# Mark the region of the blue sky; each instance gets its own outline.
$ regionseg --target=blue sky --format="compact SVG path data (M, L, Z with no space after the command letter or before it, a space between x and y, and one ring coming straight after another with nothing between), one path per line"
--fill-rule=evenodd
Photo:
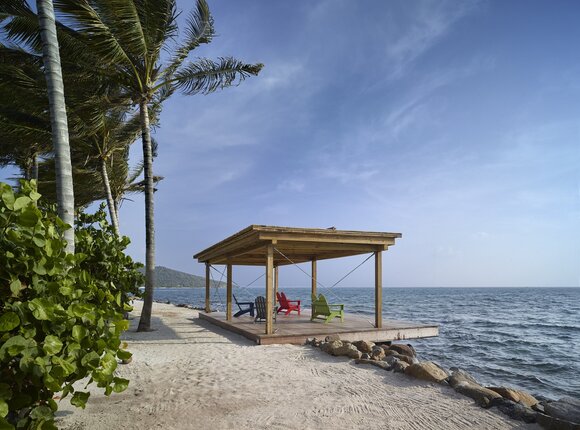
M156 194L157 264L202 275L203 267L192 260L192 254L251 224L259 224L402 232L403 238L383 256L385 286L580 286L580 58L578 52L580 4L573 1L548 2L530 1L305 1L209 1L219 37L195 53L199 56L229 56L266 65L259 77L212 95L187 97L178 95L166 103L155 137L160 146L154 172L165 177ZM144 230L143 199L138 197L121 207L121 230L133 240L129 253L144 261ZM321 282L330 285L365 257L319 263ZM372 286L372 263L367 263L344 282L344 286ZM308 280L297 268L281 268L281 285L308 286ZM236 269L236 282L243 284L255 278L261 269ZM135 161L140 157L140 143L134 144ZM191 2L180 1L185 17Z

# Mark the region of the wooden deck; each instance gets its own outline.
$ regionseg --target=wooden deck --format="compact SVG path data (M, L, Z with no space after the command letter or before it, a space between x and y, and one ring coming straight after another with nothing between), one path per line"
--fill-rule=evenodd
M200 318L227 330L241 335L262 345L273 344L304 344L307 338L315 337L322 339L330 335L338 335L340 339L352 341L365 340L377 342L439 336L439 329L437 325L430 325L394 320L383 320L383 327L379 330L372 325L372 317L367 318L351 314L345 314L344 322L340 322L338 318L327 324L322 321L310 321L310 309L304 309L301 316L295 314L287 316L278 314L277 320L274 324L274 334L265 335L265 322L255 323L253 317L246 315L227 321L225 312L199 313Z

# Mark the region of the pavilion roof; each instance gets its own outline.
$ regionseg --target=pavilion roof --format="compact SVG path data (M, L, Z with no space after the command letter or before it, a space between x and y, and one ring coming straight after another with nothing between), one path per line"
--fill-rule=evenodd
M395 239L403 237L400 233L357 231L329 229L252 225L194 255L193 258L203 263L218 264L247 265L265 265L267 256L267 246L273 244L275 248L274 253L274 265L278 266L309 261L336 258L387 250L391 246L395 244Z

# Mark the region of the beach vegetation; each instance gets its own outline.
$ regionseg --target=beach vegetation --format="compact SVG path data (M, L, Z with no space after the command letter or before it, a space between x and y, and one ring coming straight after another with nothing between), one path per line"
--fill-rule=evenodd
M85 389L78 390L73 384L78 381L85 380L103 389L106 395L126 389L129 381L114 375L118 360L128 360L131 354L122 348L120 334L128 328L128 321L122 317L130 309L130 296L137 293L143 277L138 271L140 264L136 263L124 252L129 243L129 238L117 236L107 220L103 204L95 214L78 213L75 230L76 254L66 253L63 230L71 228L58 217L54 206L44 207L34 181L22 181L16 193L8 184L0 183L0 248L2 253L0 271L0 428L54 428L54 413L58 408L55 393L62 399L67 397L74 406L84 407L90 395Z

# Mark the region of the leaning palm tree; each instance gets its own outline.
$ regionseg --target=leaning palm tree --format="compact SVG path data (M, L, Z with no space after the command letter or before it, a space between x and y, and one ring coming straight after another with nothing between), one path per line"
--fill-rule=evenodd
M170 44L177 36L177 17L176 0L55 0L55 4L72 30L69 34L77 34L93 55L100 58L100 68L90 65L94 72L104 74L109 79L122 86L139 108L143 149L145 188L146 262L146 279L144 303L138 330L145 331L151 329L151 313L154 284L155 250L152 151L151 146L149 106L161 93L165 99L177 90L189 95L201 93L206 94L238 83L251 75L257 75L263 66L259 64L247 64L230 57L220 58L216 61L202 58L192 62L184 63L188 56L198 46L211 42L214 35L213 21L205 0L198 0L195 8L189 16L184 43L173 50L173 55L165 62L161 57L161 50L170 48Z
M47 84L52 131L52 140L56 156L56 160L58 207L58 213L61 219L72 227L74 223L74 198L67 118L59 50L53 5L51 0L36 0L38 13L40 34L43 43L43 54L44 68ZM70 228L64 232L64 237L67 243L66 252L74 253L74 230Z

